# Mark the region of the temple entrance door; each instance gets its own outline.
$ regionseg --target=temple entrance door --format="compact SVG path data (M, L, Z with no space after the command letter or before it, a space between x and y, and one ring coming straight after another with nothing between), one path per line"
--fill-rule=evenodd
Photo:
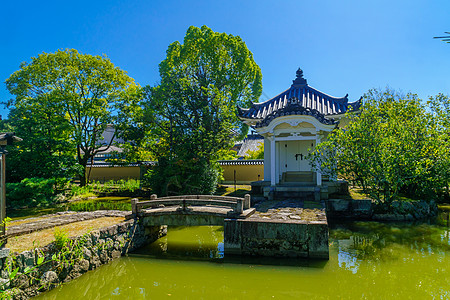
M281 173L290 172L296 172L300 171L300 158L297 154L299 153L299 146L298 141L284 141L280 143L280 169Z
M315 148L315 141L311 140L310 141L306 140L308 141L298 141L299 145L298 147L299 151L300 152L297 152L302 154L302 158L299 163L299 171L312 171L311 168L310 162L307 158L307 156L310 152L312 152L307 149L312 149L311 150Z
M307 172L312 172L311 167L307 156L309 153L308 149L314 149L315 141L311 140L304 140L300 141L280 141L280 154L279 158L280 166L280 176L284 173Z

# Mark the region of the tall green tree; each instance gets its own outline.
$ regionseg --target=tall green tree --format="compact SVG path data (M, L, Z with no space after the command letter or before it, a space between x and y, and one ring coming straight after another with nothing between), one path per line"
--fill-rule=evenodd
M437 157L437 180L440 186L444 187L445 191L446 202L450 200L450 99L449 95L440 94L429 98L428 104L431 110L434 128L433 141L439 147L434 155Z
M426 108L423 102L413 94L403 95L390 91L371 90L365 95L363 105L360 113L351 113L346 116L351 120L344 130L338 129L331 133L325 141L317 146L312 155L313 163L320 168L323 173L332 177L338 176L349 181L355 186L361 187L363 191L379 201L388 204L401 194L416 197L435 197L442 189L442 182L440 178L442 167L442 157L448 154L448 148L443 152L442 141L436 138L437 133L436 119Z
M79 175L81 185L85 185L88 180L84 171L89 161L98 153L106 150L111 145L109 144L102 148L102 134L108 124L113 124L118 132L132 112L140 92L138 85L124 71L117 67L105 56L94 56L80 53L73 49L59 50L54 53L44 53L32 58L30 63L23 63L18 71L12 74L5 82L9 92L16 97L10 100L8 104L14 111L30 111L38 123L48 115L48 122L53 125L53 130L58 132L59 136L67 136L66 140L70 142L74 150L78 164L82 167Z
M240 37L213 31L205 25L200 28L191 26L187 31L183 44L176 41L168 47L166 59L159 64L161 83L155 87L146 87L145 115L152 128L152 133L156 142L153 149L160 165L149 175L152 185L159 193L211 193L215 188L218 176L214 163L221 151L229 149L237 136L247 130L237 118L237 105L245 106L258 99L262 91L261 72L252 55Z
M22 142L12 146L8 150L7 161L8 165L7 172L7 180L10 182L17 182L28 177L39 177L44 178L63 177L68 178L77 175L75 152L69 140L69 132L63 116L58 111L52 111L37 104L30 108L16 107L11 110L7 122L12 128L9 130L15 132L17 136L24 138Z

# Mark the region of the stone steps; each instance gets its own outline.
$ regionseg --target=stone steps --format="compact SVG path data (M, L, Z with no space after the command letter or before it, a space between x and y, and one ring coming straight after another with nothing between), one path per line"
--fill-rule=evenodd
M300 184L298 183L305 184L311 184L314 182L315 178L315 174L312 172L286 172L282 174L282 183L291 183Z

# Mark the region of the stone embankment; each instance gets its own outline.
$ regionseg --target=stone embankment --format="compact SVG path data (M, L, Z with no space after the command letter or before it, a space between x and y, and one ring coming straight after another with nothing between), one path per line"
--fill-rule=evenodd
M53 288L61 283L67 282L114 259L146 244L154 241L166 234L166 226L143 227L137 220L131 219L106 228L94 230L80 237L71 238L62 245L55 242L44 247L18 253L14 253L0 259L1 275L0 281L2 296L11 295L13 299L26 299L39 293Z
M437 204L433 201L422 201L393 201L389 209L384 211L383 206L379 208L375 207L374 212L372 219L376 220L399 221L410 221L424 219L431 217L436 215L438 211Z
M387 209L383 204L376 204L370 199L357 200L341 199L325 199L327 215L330 218L342 218L361 219L383 221L411 221L423 219L437 215L437 204L433 201L426 201L422 200L418 201L393 201Z

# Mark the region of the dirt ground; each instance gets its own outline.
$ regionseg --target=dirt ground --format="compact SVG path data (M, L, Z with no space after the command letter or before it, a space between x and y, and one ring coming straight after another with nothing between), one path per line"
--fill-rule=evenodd
M42 230L22 235L9 238L6 245L12 252L20 252L47 245L55 240L54 234L55 230L61 230L67 233L68 237L77 236L81 236L90 231L113 225L121 222L126 219L123 217L104 217L78 222L77 222Z

